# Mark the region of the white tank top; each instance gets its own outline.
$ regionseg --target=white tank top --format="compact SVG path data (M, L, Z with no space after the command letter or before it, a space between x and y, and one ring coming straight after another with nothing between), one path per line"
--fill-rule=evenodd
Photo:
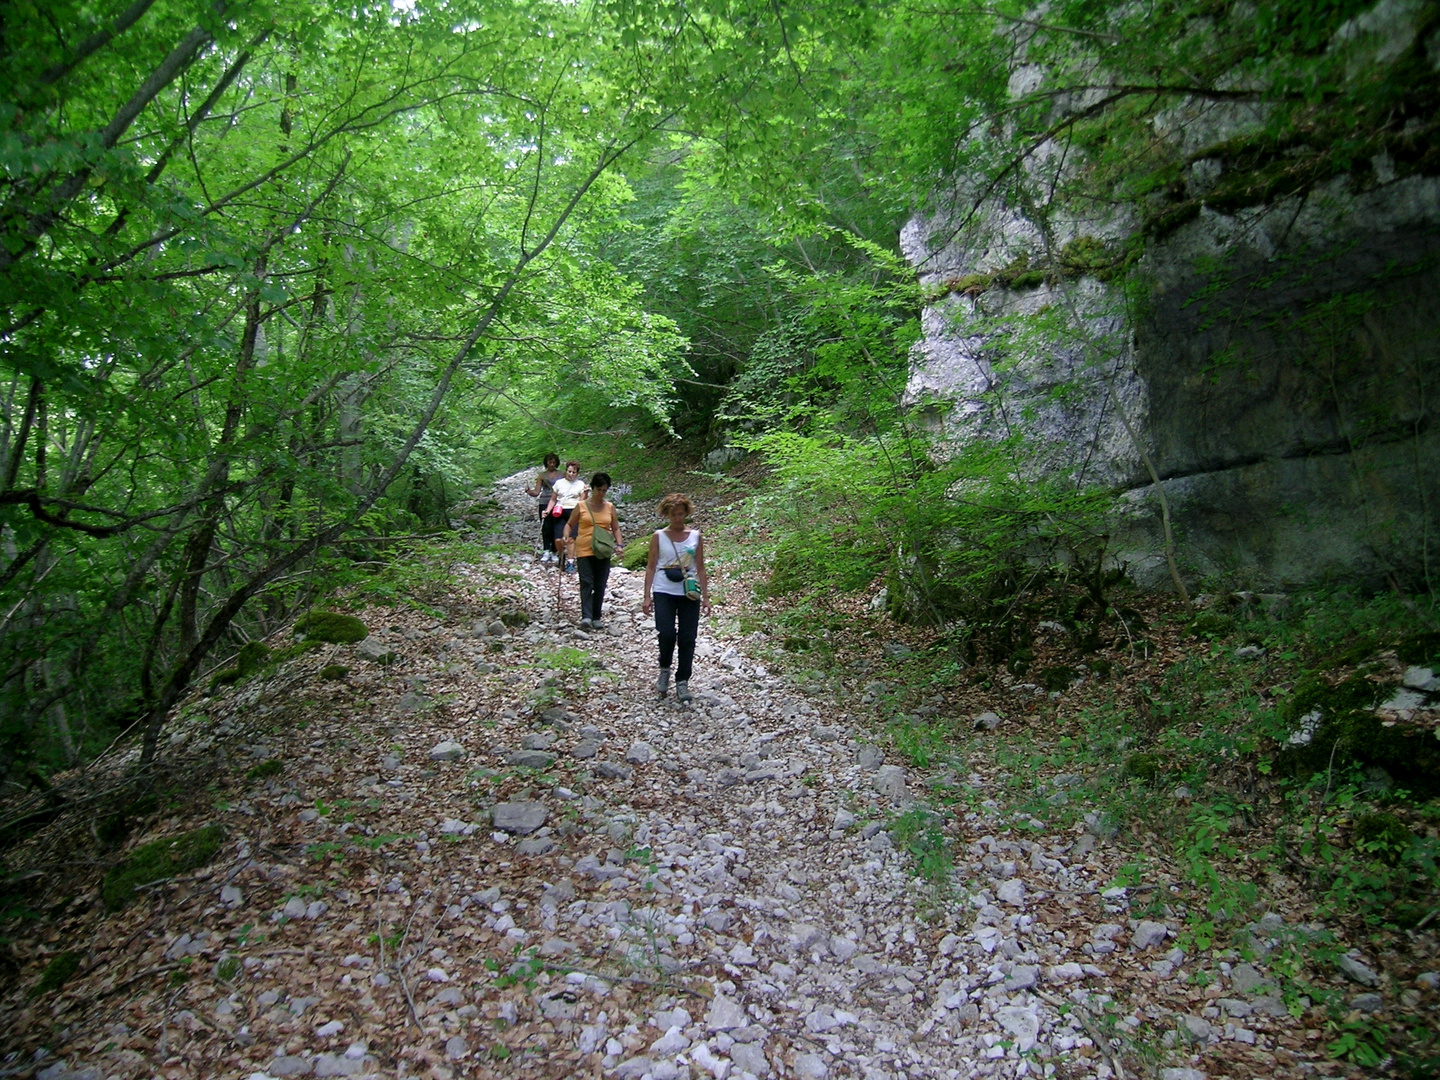
M666 530L658 530L656 534L658 538L659 552L656 572L651 589L652 593L662 593L670 595L684 596L684 581L670 581L663 568L677 566L693 574L700 534L698 530L689 530L683 540L675 541L668 536Z

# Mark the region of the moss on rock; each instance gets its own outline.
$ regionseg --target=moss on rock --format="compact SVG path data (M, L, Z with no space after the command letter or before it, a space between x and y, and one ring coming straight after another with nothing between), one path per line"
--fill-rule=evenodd
M1314 672L1300 680L1281 714L1295 727L1297 737L1308 732L1308 741L1288 743L1278 759L1284 771L1301 777L1355 762L1382 767L1411 792L1424 796L1440 794L1440 743L1427 732L1398 725L1386 726L1373 712L1379 700L1390 690L1367 680L1364 668L1333 685Z
M646 566L648 559L649 546L648 542L643 543L633 542L626 546L620 562L628 570L635 572L642 570Z
M295 634L311 640L336 644L353 644L366 638L369 632L364 623L354 616L328 611L311 611L296 621Z
M55 956L46 967L39 980L29 992L29 996L34 998L59 989L79 970L81 961L78 953L71 951L63 951Z
M1059 665L1046 668L1039 673L1039 682L1047 692L1061 692L1067 690L1074 681L1080 676L1075 668L1064 665Z
M269 759L259 763L247 771L246 775L249 780L259 780L280 774L283 770L283 763L277 759Z
M330 664L321 669L320 676L323 680L332 681L339 681L345 679L348 675L351 669L347 666L338 664Z
M260 641L251 641L244 645L238 654L236 668L241 678L247 678L262 669L270 661L271 651L265 643Z
M141 846L108 872L102 884L101 894L107 908L112 911L122 908L132 900L138 886L178 875L208 864L218 852L225 836L223 826L213 824L172 837L163 838Z
M1169 761L1165 755L1152 752L1138 752L1128 756L1123 765L1124 773L1148 785L1156 785L1173 771Z

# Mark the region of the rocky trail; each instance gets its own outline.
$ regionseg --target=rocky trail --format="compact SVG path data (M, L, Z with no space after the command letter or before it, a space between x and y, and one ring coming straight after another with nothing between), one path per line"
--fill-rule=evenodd
M451 569L428 607L361 611L371 638L290 661L277 672L191 706L173 728L172 749L214 762L214 808L208 819L165 818L143 840L218 822L226 839L208 867L147 884L129 907L107 915L94 892L77 897L23 957L31 973L65 949L79 957L79 971L54 995L28 996L29 976L3 998L7 1058L0 1075L66 1078L330 1076L728 1078L1154 1077L1158 1080L1336 1074L1312 1015L1295 1018L1263 963L1216 950L1187 956L1152 886L1111 887L1121 866L1135 859L1096 813L1070 831L1015 830L984 767L962 776L914 769L874 737L866 691L770 672L723 605L703 625L691 706L655 699L653 630L641 614L641 574L613 571L605 631L581 632L573 577L562 581L533 559L532 507L515 477L496 486L503 549ZM974 796L948 827L957 859L949 886L924 881L894 824L900 813L921 824L933 784L959 786ZM1374 1011L1399 992L1371 957L1345 957L1357 1009ZM1258 956L1306 929L1272 914L1252 928ZM643 543L646 518L631 509L627 536ZM1035 778L1060 799L1074 777ZM348 665L342 680L316 679L324 664ZM1405 993L1435 999L1434 976Z

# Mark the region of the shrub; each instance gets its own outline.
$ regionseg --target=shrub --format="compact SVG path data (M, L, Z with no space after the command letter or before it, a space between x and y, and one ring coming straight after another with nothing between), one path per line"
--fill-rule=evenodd
M336 664L330 664L321 669L320 674L321 678L328 681L337 681L342 680L349 674L350 670L348 666Z
M1353 846L1360 851L1392 866L1398 865L1414 839L1414 834L1399 818L1389 813L1375 812L1356 815L1352 823L1351 838Z
M295 634L312 640L338 644L351 644L363 640L369 633L364 623L356 617L340 613L323 611L311 611L296 621Z
M132 900L138 886L178 875L208 864L218 852L224 837L223 827L215 823L177 836L159 839L138 848L108 872L102 885L101 894L107 908L112 911L122 908Z

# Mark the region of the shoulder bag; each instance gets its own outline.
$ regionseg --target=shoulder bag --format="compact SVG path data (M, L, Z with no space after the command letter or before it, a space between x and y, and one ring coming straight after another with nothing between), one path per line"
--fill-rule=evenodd
M616 547L615 539L612 531L600 529L596 524L594 512L586 501L585 506L591 517L592 529L591 547L594 556L607 561L613 557Z

